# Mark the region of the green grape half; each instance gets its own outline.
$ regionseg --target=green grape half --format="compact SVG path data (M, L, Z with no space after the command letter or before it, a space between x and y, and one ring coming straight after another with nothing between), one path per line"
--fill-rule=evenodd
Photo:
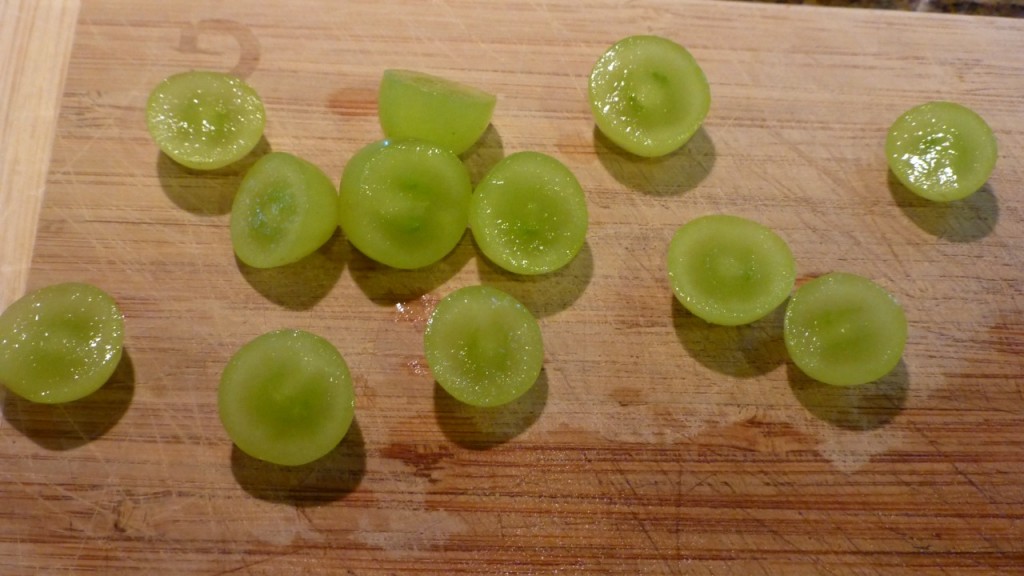
M883 377L895 368L903 353L908 334L907 322L902 307L884 288L863 276L836 272L819 277L800 287L792 296L786 310L784 322L784 342L790 357L798 368L812 378L830 385L847 386L865 384Z
M386 137L392 140L418 139L434 143L458 155L466 151L482 136L490 122L496 103L496 95L444 78L416 71L391 69L384 72L379 92L378 107L379 120Z
M795 283L795 260L787 243L768 227L747 219L730 215L707 215L690 221L678 229L670 242L667 255L668 274L675 296L687 310L708 322L721 325L738 325L750 323L762 318L780 305L787 298Z
M427 363L438 384L460 402L479 407L492 407L508 403L520 397L531 388L539 376L543 362L543 343L540 328L534 316L519 302L511 296L495 288L486 286L470 286L455 291L442 300L430 316L424 336L424 346Z
M920 105L907 111L892 124L886 137L885 150L891 171L912 192L929 200L947 202L965 198L980 189L990 177L998 156L996 139L991 129L981 116L968 108L956 103L936 101Z
M373 260L395 268L412 269L424 267L439 261L456 246L464 234L468 224L468 213L472 186L468 170L455 154L434 144L418 140L395 141L386 140L368 145L356 153L346 165L341 180L339 204L339 223L350 242L360 251Z
M272 152L260 158L247 172L233 201L230 224L232 244L237 257L246 264L258 268L270 268L295 262L307 256L323 245L338 228L338 193L333 183L318 167L298 157L282 152Z
M255 90L241 79L228 74L209 71L190 71L169 76L158 84L149 95L146 112L149 132L163 152L175 161L189 168L200 170L210 170L223 167L240 160L255 148L263 134L265 123L265 110L261 99Z
M218 390L219 416L228 435L238 448L252 457L276 464L291 466L306 464L324 456L339 444L347 432L354 418L354 389L347 364L336 348L324 338L302 330L276 330L262 335L242 346L230 360L223 371Z
M536 152L519 152L506 157L493 167L477 186L470 204L469 226L480 249L489 259L505 270L521 274L542 274L564 267L576 256L584 244L588 225L588 210L584 192L572 172L556 158Z
M607 138L628 152L645 157L663 156L683 146L701 126L709 110L711 98L709 84L697 61L685 48L670 40L659 36L637 35L622 39L606 51L596 62L589 79L589 99L596 125Z
M15 394L33 402L53 404L78 400L96 391L111 377L121 359L124 339L124 317L113 298L101 289L91 284L71 282L52 285L30 292L9 306L0 317L0 382Z

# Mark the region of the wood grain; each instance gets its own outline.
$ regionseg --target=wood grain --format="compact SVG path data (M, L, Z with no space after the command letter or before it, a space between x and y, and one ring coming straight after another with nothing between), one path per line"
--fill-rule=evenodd
M5 397L0 435L0 571L4 574L828 574L1018 574L1024 564L1024 291L1022 189L1024 22L1002 19L689 1L593 2L454 1L162 3L98 0L82 5L70 60L29 285L74 279L98 283L120 300L128 320L127 358L106 388L77 404L48 408ZM187 172L160 155L147 136L142 113L149 87L169 73L195 67L231 70L248 78L267 102L269 121L263 147L303 155L337 178L350 154L381 135L375 119L376 85L385 67L415 68L475 84L500 97L491 130L465 158L476 178L503 155L526 149L554 154L572 168L589 194L591 227L586 248L566 270L540 278L514 278L484 261L468 237L439 266L404 273L373 265L338 235L313 257L283 270L256 271L235 263L226 227L231 196L247 163L208 175ZM890 377L851 391L814 384L786 361L779 313L746 328L713 328L682 311L669 293L663 249L677 225L713 211L752 217L774 228L791 243L802 280L834 269L866 274L891 290L905 306L912 334L903 361ZM330 338L347 358L357 383L357 423L339 448L323 460L291 471L268 467L233 450L217 419L215 393L221 368L238 346L268 329L305 328ZM662 33L690 47L710 78L714 101L706 126L684 150L660 160L640 160L621 153L594 131L585 99L587 74L598 55L614 40L632 33ZM505 289L539 316L547 346L543 376L526 398L502 410L476 411L456 404L435 385L421 356L423 323L437 299L459 286L483 282ZM1003 154L987 188L961 203L937 206L916 199L889 178L881 148L887 126L909 106L940 97L975 107L995 128Z
M5 308L24 292L29 273L30 261L57 121L59 104L79 8L78 2L69 0L37 2L29 0L5 0L0 3L0 52L3 56L0 66L0 223L0 308Z

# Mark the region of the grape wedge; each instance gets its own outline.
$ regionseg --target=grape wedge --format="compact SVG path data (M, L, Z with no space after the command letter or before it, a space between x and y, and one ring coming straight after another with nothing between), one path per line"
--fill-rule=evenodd
M531 388L539 376L543 362L543 343L539 325L529 310L511 296L495 288L477 285L459 289L441 300L429 318L424 337L424 346L427 362L438 384L457 400L476 407L493 407L508 403L520 397Z
M466 151L482 136L490 122L496 103L496 96L473 87L436 76L416 71L389 69L384 72L379 90L378 115L383 131L388 139L396 140L417 139L432 142L458 155Z
M230 224L231 238L234 250L239 259L246 264L258 268L270 268L295 262L307 256L323 245L338 228L338 193L333 183L318 167L298 157L282 152L272 152L260 158L247 172L233 201Z
M218 390L218 406L220 419L228 435L238 448L253 457L278 465L295 466L309 463L326 455L338 445L346 434L354 418L354 390L348 367L342 356L332 344L320 336L302 330L276 330L259 336L242 346L230 360L223 371Z
M965 198L980 189L990 177L998 156L996 140L990 127L977 113L957 103L936 101L912 108L899 117L888 130L885 149L891 171L910 191L924 198L939 202L947 202Z
M556 158L536 152L519 152L504 158L489 171L477 186L470 204L469 225L475 239L484 255L503 269L520 274L543 274L562 268L576 256L584 244L588 225L588 213L585 195L573 173Z
M261 99L255 90L242 80L231 75L209 71L189 71L167 77L151 91L147 104L147 123L150 134L163 152L179 164L197 170L210 170L223 167L242 159L254 149L262 137L265 125L265 110Z
M686 143L701 126L710 108L710 88L703 71L690 52L675 42L659 36L639 35L625 38L616 43L598 59L590 74L588 95L595 122L600 130L609 140L630 153L644 157L658 157L671 153Z
M878 380L894 369L902 356L908 333L907 324L902 307L885 289L872 281L859 275L837 272L819 277L800 287L792 296L786 310L784 322L784 342L790 357L798 368L815 380L835 386L855 386Z
M468 213L472 186L468 170L456 155L436 145L423 141L410 140L397 142L385 140L368 145L356 153L346 165L342 175L339 202L339 223L350 242L367 257L394 268L405 269L421 268L439 261L456 246L464 234L468 224Z
M780 305L788 296L795 283L795 260L787 243L773 231L762 224L736 216L720 214L703 216L690 221L677 230L670 242L667 255L668 275L676 298L688 311L710 323L731 326L751 323L765 316Z
M74 401L92 394L110 378L122 358L124 335L124 317L113 298L101 289L90 284L71 282L48 286L27 294L9 306L0 317L0 382L15 394L33 402L52 404Z

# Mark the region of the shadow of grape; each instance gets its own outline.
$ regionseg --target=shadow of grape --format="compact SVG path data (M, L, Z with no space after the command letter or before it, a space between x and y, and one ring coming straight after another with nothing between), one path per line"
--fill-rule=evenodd
M211 216L228 214L241 181L248 169L261 157L272 151L269 142L262 136L257 145L247 156L232 164L216 170L194 170L179 164L162 152L158 152L157 165L157 173L162 188L167 197L177 206L193 214Z
M460 241L453 250L438 262L422 268L411 270L397 269L374 261L352 247L349 262L349 271L355 283L370 300L380 305L388 306L413 300L431 292L458 273L472 257L474 252L468 229Z
M839 428L862 431L880 428L894 419L903 409L909 388L909 376L905 363L901 360L889 374L877 381L859 386L831 386L812 379L790 363L788 367L789 383L795 397L814 416Z
M306 310L312 308L328 294L340 278L348 256L349 245L337 230L333 236L320 248L310 255L297 262L287 265L264 269L249 267L236 258L236 264L245 280L258 292L270 301L289 310Z
M935 202L918 196L905 187L893 173L888 171L888 188L894 200L903 213L922 230L935 237L961 243L979 240L987 236L995 229L999 216L998 201L990 184L986 183L980 190L962 200L950 202Z
M681 194L694 188L709 175L714 165L716 156L714 144L705 129L701 127L683 147L667 155L656 158L647 158L634 155L620 148L609 140L596 126L593 131L594 147L599 160L606 170L620 183L630 188L650 195L665 196Z
M126 348L123 352L120 361L110 379L97 391L77 401L59 404L45 404L30 402L8 391L3 402L3 416L11 426L42 447L51 450L67 450L82 446L103 436L120 420L127 410L134 394L135 378L133 363Z
M257 499L300 507L316 506L325 504L341 499L359 487L366 470L366 456L365 441L357 420L353 420L347 434L335 449L321 458L305 465L295 466L279 466L249 456L232 444L231 463L232 472L238 484L248 493Z
M765 317L750 324L739 326L722 326L709 323L689 312L672 296L672 318L677 337L690 356L705 366L718 372L735 377L748 378L768 373L786 362L787 355L783 338L783 328L785 304L781 305Z
M481 283L493 286L511 295L524 305L537 317L545 317L569 308L583 293L591 281L593 274L593 256L588 243L584 243L580 251L574 259L563 268L546 274L534 275L521 275L506 271L493 263L477 248L478 272Z
M472 183L474 187L496 164L504 158L504 151L502 139L494 125L490 123L484 133L471 148L460 156L469 171Z
M538 420L546 405L548 394L548 382L546 371L542 370L536 382L524 395L512 402L501 406L486 408L474 407L458 401L444 390L440 385L435 383L434 392L435 415L440 428L449 440L465 448L477 450L486 450L508 442L524 432Z

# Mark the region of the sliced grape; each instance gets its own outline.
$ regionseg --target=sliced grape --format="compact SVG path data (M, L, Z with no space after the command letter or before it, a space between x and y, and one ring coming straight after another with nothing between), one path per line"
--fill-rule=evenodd
M242 80L231 75L209 71L190 71L173 75L160 82L149 95L147 106L147 122L149 131L161 150L175 161L189 168L200 170L210 170L223 167L240 160L255 148L263 134L265 123L265 111L262 101L256 91Z
M417 139L432 142L458 155L469 149L483 134L490 122L496 102L496 96L479 89L426 73L407 70L385 70L380 87L378 106L380 123L387 138L393 140Z
M468 170L456 155L429 142L410 140L397 142L385 140L367 146L356 153L346 165L341 179L339 220L342 229L352 244L369 258L394 268L407 269L421 268L437 262L451 251L464 235L468 222L468 212L472 187Z
M348 366L339 351L324 338L302 330L276 330L259 336L241 347L229 361L221 377L218 392L219 415L227 433L238 448L255 458L280 465L294 466L308 463L324 456L336 447L347 433L354 416L354 390Z
M53 404L78 400L96 391L111 377L122 356L124 336L124 318L113 298L101 289L90 284L72 282L52 285L30 292L9 306L0 317L0 382L15 394L33 402Z
M591 72L589 84L589 100L597 126L608 139L628 152L645 157L663 156L683 146L701 126L709 110L711 97L707 79L693 56L679 44L659 36L639 35L625 38L616 43L599 58Z
M786 310L784 325L784 341L789 354L796 366L810 377L827 384L839 386L859 385L874 381L888 374L898 363L903 353L908 333L903 307L883 288L865 277L847 273L830 273L804 284L792 296Z
M511 296L495 288L486 286L469 286L451 293L439 303L428 321L424 337L424 345L427 362L438 384L460 402L479 407L493 407L513 401L528 391L538 378L543 364L543 344L539 325L529 310Z
M493 167L477 186L470 204L469 226L480 249L488 258L503 269L520 274L542 274L564 267L576 256L584 244L588 223L588 211L584 192L572 172L556 158L536 152L519 152L506 157Z
M307 256L323 245L338 228L338 193L333 183L318 167L298 157L282 152L273 152L262 157L248 170L234 199L230 223L232 244L237 257L247 265L259 268L269 268L295 262Z
M708 215L692 220L678 229L670 242L667 257L669 278L676 298L690 312L710 323L733 326L750 323L762 318L776 308L787 298L795 283L795 261L788 244L768 227L750 220L730 215Z
M897 119L888 131L885 148L890 168L895 176L912 192L929 200L944 202L962 199L979 190L989 178L997 160L997 144L991 128L977 113L959 104L939 101L924 104L910 109Z

